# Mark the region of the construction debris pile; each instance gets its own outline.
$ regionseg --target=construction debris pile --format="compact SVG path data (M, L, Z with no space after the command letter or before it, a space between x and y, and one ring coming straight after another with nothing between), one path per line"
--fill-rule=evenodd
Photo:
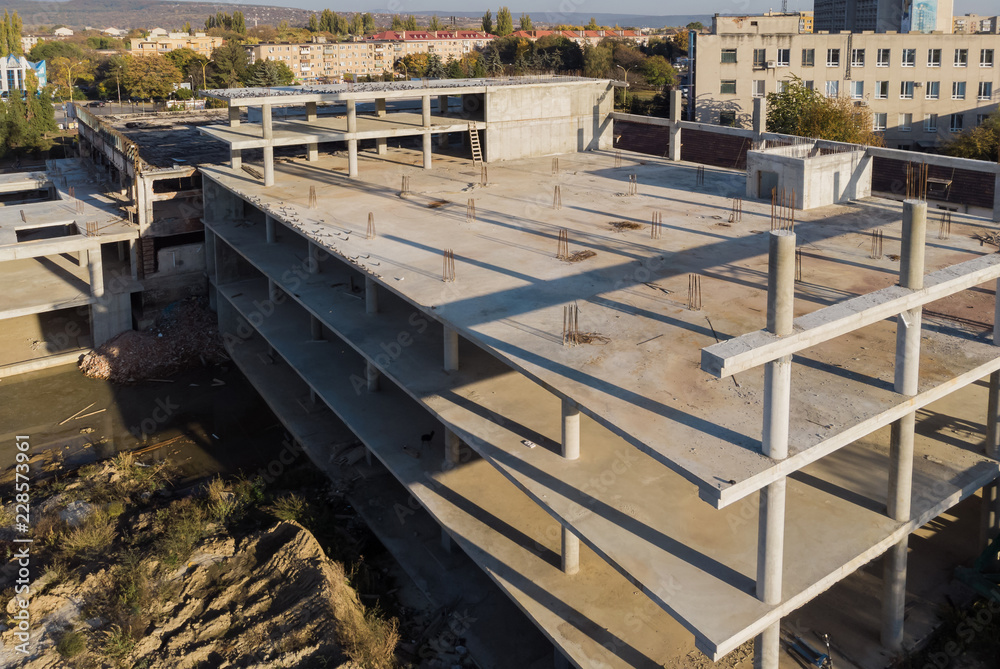
M215 321L215 317L198 298L190 298L170 305L153 326L144 331L126 331L113 338L83 358L80 367L86 376L121 383L129 383L168 375L186 367L197 364L206 365L228 360Z

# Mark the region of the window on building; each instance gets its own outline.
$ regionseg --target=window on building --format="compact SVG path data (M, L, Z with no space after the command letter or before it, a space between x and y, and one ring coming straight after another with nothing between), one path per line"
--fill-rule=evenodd
M875 99L888 99L889 81L876 81L875 86Z
M850 83L851 91L851 97L854 99L864 99L864 81L853 81Z
M964 127L964 114L950 114L950 132L961 132Z
M766 83L765 80L753 80L752 85L752 93L753 97L757 98L764 97L766 89L765 88Z
M766 64L766 49L760 48L762 49L753 49L753 68L758 69L763 69Z
M730 127L736 127L736 112L732 111L724 111L720 113L720 125Z
M968 48L963 48L961 49L955 49L954 60L954 67L967 67L968 63Z
M813 67L815 63L815 49L802 49L802 67Z
M993 67L994 63L994 49L982 49L981 52L980 63L980 67Z
M886 129L887 121L887 113L874 113L873 116L873 129L877 131L883 131Z
M937 114L925 114L923 127L925 132L937 132L937 122L938 118Z
M966 82L953 82L952 93L952 99L957 100L964 100L966 96Z
M916 49L903 49L902 52L901 65L904 67L915 67L916 57Z
M802 83L806 89L811 91L815 89L815 85L813 80L806 80Z
M852 67L865 67L865 49L852 49L851 56L851 63Z
M891 49L881 48L877 50L877 67L889 67L890 63Z
M827 67L840 67L840 49L838 48L836 49L827 49Z
M783 93L787 91L789 87L789 83L787 80L777 81L776 89L778 93Z
M899 116L898 126L898 130L903 131L910 131L912 123L912 113L900 113Z
M939 99L940 95L940 82L936 81L926 82L925 89L925 99L931 100L935 100Z
M989 116L989 114L977 114L976 117L976 125L977 127L983 125L983 124Z
M978 89L978 96L977 96L979 100L991 100L993 95L993 86L992 82L980 82Z
M900 99L913 99L914 95L914 81L904 81L900 83Z
M722 80L720 88L720 94L736 94L736 80Z
M928 56L927 67L941 67L941 49L928 49Z
M721 54L721 63L737 63L737 49L722 49Z
M839 96L839 80L826 80L826 96L830 98L834 98Z
M776 66L781 67L786 67L790 65L790 49L782 49L778 48L777 51Z

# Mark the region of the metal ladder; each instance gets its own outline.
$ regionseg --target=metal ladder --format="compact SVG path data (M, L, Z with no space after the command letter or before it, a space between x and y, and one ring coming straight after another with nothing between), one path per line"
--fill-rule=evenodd
M471 149L472 149L473 162L475 166L480 166L483 164L483 160L479 136L475 121L469 123L468 129Z

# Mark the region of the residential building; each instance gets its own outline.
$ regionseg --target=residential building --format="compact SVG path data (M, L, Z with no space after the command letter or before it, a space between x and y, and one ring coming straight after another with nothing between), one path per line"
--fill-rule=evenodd
M177 32L167 33L161 29L156 29L144 38L131 38L130 43L130 54L138 56L145 56L155 54L165 54L177 49L186 48L190 49L202 56L208 58L215 49L223 45L224 38L216 36L209 36L202 32L193 33Z
M115 37L122 37L128 34L128 30L115 28L113 27L109 27L102 30L102 34L103 34Z
M454 31L386 31L373 35L369 40L385 43L386 58L391 55L393 62L406 55L425 53L434 53L446 61L451 58L460 59L471 52L483 49L495 36L479 31L470 31L456 30Z
M892 31L929 33L933 32L952 33L953 0L814 0L815 31L845 31L859 32L866 31L887 32Z
M960 15L953 18L953 32L965 34L1000 34L1000 16L984 16L973 14Z
M58 37L69 37L74 35L74 31L68 28L64 27L54 29L52 33Z
M643 31L627 30L562 30L558 31L548 30L515 31L512 35L534 41L542 37L557 34L576 43L581 46L588 45L595 46L607 38L630 39L641 45L649 44L649 34Z
M885 132L886 145L895 148L928 149L955 133L975 126L982 116L996 110L1000 97L1000 38L989 35L926 35L879 33L818 34L725 34L697 35L693 78L694 90L689 102L694 105L694 118L701 122L748 127L755 98L776 92L796 77L828 96L848 96L859 106L869 106L874 115L875 129Z
M712 21L712 34L772 34L811 33L813 26L812 14L807 12L792 12L788 13L769 12L759 15L726 15L714 14Z
M282 62L290 68L299 82L307 83L343 81L344 75L376 75L392 68L393 62L385 43L369 41L354 41L331 43L319 40L311 43L264 43L246 46L251 64L261 60L272 60Z
M47 69L45 61L32 62L21 56L8 55L0 59L0 91L5 96L15 90L21 91L25 90L26 82L26 75L27 71L33 71L37 77L39 86L43 88L47 83Z

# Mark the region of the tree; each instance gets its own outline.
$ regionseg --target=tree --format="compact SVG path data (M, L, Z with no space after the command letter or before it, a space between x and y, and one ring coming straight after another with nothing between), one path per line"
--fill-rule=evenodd
M213 51L211 60L214 61L216 73L214 79L215 83L227 88L239 86L246 79L249 62L249 58L245 49L240 45L234 42L228 42Z
M409 31L414 31L418 30L418 27L415 15L409 15L404 23L404 30Z
M448 74L444 64L440 56L436 54L429 54L427 58L427 64L425 76L432 79L437 79L446 78Z
M315 33L320 31L319 22L317 15L313 13L310 17L307 24L307 28L310 32Z
M954 137L943 145L943 150L949 155L966 158L989 161L995 164L998 160L998 146L1000 146L1000 109L990 114L978 127L967 130Z
M13 55L18 56L23 53L21 41L22 25L22 21L16 10L10 15L7 9L4 9L3 17L0 21L0 56Z
M244 16L241 11L234 11L231 24L230 29L242 35L246 35L246 25Z
M505 6L499 8L497 15L496 30L496 34L500 36L510 35L513 31L513 19L510 10Z
M428 30L433 31L438 31L443 30L439 19L436 14L432 16L428 26Z
M48 67L48 73L51 81L55 87L56 94L62 97L71 97L71 89L79 83L92 81L93 77L91 63L88 59L75 59L59 56L50 61Z
M400 31L404 30L404 24L402 20L399 15L394 14L392 18L391 30L396 31Z
M502 74L504 69L503 63L500 57L499 51L495 45L489 44L484 53L484 58L485 62L484 67L489 76L497 76Z
M362 15L362 19L363 31L366 34L371 34L376 32L377 28L374 17L370 12L367 12Z
M358 36L363 35L364 33L363 21L360 13L356 12L352 15L348 32L353 35Z
M247 85L255 87L266 87L288 85L294 84L295 78L294 72L284 62L267 59L259 61L248 68Z
M192 31L192 27L190 21L189 21L184 24L182 28L182 32L189 33L189 35Z
M589 30L591 31L600 29L594 17L591 17L589 22L584 28L585 30Z
M769 132L817 138L849 143L879 146L883 144L882 137L873 130L873 118L869 107L858 107L848 98L827 98L816 91L805 87L800 79L796 78L786 84L784 92L767 94L767 128Z
M428 53L417 53L415 54L409 54L405 56L400 60L401 66L407 76L412 77L423 77L427 71L428 65Z
M689 30L693 30L697 32L704 30L704 25L698 21L687 23L686 28Z
M175 84L182 80L182 75L174 63L165 57L158 54L148 56L136 57L126 56L124 71L121 78L122 87L129 92L130 96L144 99L161 98L166 98L173 92Z
M29 61L38 61L43 60L51 62L60 56L72 60L82 60L84 57L83 50L75 43L64 41L42 41L35 45L28 54Z
M649 85L660 87L667 85L675 85L677 82L676 71L663 56L657 55L646 59L639 68Z
M607 77L611 70L613 65L613 59L611 50L609 48L587 44L583 50L583 74L587 77L602 78Z
M519 29L523 31L529 31L533 30L533 24L529 14L522 13L519 24Z
M483 32L488 34L492 34L493 28L493 20L491 12L488 8L486 12L482 18L482 28Z
M448 78L464 78L467 76L462 61L458 60L451 56L446 64L446 69Z

